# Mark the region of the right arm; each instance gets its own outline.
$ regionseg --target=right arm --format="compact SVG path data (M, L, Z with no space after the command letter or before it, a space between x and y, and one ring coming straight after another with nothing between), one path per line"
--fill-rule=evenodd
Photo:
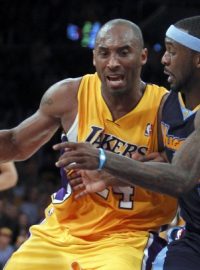
M64 121L70 123L75 116L77 107L77 92L80 79L76 79L72 80L66 80L62 82L57 83L48 89L42 98L39 108L32 116L28 118L16 127L12 129L8 130L4 130L0 131L0 162L4 162L12 160L18 161L27 159L39 149L43 145L51 138L62 124L64 129L65 127Z

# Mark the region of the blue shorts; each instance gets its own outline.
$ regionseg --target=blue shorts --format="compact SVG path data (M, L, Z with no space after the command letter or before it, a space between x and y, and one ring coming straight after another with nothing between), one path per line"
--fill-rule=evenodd
M199 270L200 268L200 254L198 253L186 243L182 240L178 240L173 242L163 249L160 252L157 256L153 264L152 270Z

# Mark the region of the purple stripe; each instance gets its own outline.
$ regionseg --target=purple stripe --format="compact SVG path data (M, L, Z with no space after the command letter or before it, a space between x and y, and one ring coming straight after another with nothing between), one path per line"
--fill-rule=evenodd
M62 187L60 190L58 190L55 196L56 201L57 200L61 200L61 202L66 194L66 189Z
M60 167L61 182L61 186L66 190L68 182L68 181L65 169L62 167L61 169ZM62 134L61 138L62 142L67 142L68 140L66 134L62 133ZM60 154L61 156L64 152L64 150L61 150Z

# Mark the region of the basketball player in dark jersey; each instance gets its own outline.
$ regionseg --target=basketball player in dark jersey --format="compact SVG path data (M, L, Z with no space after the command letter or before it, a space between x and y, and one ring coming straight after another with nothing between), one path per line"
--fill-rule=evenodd
M166 33L166 51L163 56L162 61L165 67L164 71L167 76L171 89L170 93L163 106L161 122L162 131L165 153L170 163L172 164L152 162L144 163L118 156L103 150L98 150L87 144L79 144L69 143L53 147L57 150L64 147L70 149L63 154L56 166L61 166L65 165L67 169L92 169L103 168L114 175L124 178L119 181L129 184L142 186L151 190L167 194L178 198L181 210L181 214L186 223L186 228L184 236L180 239L171 243L168 247L165 259L162 266L154 264L154 269L175 270L186 270L190 269L195 270L200 269L200 150L200 113L199 109L200 101L200 16L197 16L184 19L169 27ZM77 186L77 188L83 189L80 194L91 192L99 191L109 185L115 185L114 178L105 177L104 181L96 179L96 183L87 178L84 183Z

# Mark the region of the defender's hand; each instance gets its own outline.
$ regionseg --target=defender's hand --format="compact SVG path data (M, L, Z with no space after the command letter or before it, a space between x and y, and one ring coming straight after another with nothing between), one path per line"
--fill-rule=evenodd
M63 153L60 157L56 164L57 167L64 167L68 170L73 169L83 169L94 170L99 168L99 149L98 149L91 144L89 143L78 143L68 142L65 142L54 145L53 148L55 150L63 151Z

